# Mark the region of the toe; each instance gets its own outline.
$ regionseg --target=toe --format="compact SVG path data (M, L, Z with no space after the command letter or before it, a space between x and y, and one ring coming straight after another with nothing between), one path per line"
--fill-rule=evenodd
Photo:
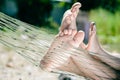
M87 49L89 51L97 52L98 51L102 48L101 47L98 40L96 33L96 27L94 22L91 22L90 27L89 33L89 37Z
M63 36L64 34L62 31L59 35L59 36Z
M71 45L74 47L78 48L81 43L83 42L84 36L84 32L82 31L78 31L80 32L77 32L74 36L72 41L70 41Z
M77 32L77 30L75 28L73 31L72 29L71 36L74 37Z
M82 42L79 47L83 49L86 49L87 47L87 45L86 44Z
M71 35L72 33L72 29L69 29L68 31L68 35Z
M71 9L71 13L72 12L75 18L76 18L79 11L79 9L81 6L82 5L78 2L74 4L73 5Z
M65 19L64 23L65 21L65 24L69 25L71 22L71 15L68 15Z
M82 5L78 2L77 2L75 3L74 3L71 9L71 12L75 12L77 10L75 9L79 9L81 6Z
M84 39L84 35L85 36L83 31L79 31L74 37L74 40L76 44L77 42L80 46L80 43L82 43Z
M63 30L68 28L71 22L71 15L66 16L64 19L63 19L61 24L60 31L64 31Z
M68 34L68 30L66 29L62 32L66 35Z
M89 36L97 35L96 34L96 29L95 22L91 22L89 32Z
M88 44L91 43L92 40L95 40L92 38L95 38L96 34L96 30L95 23L93 22L91 22L89 32L89 40Z
M81 6L82 5L78 2L74 4L73 5L71 9L66 11L64 14L61 25L60 30L61 31L63 31L65 29L76 29L76 18L79 11L79 9ZM71 25L73 26L68 26Z

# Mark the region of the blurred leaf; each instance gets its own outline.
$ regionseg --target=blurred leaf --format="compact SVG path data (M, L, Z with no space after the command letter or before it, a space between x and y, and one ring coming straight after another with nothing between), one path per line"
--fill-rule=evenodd
M120 21L119 23L120 17L120 12L118 11L114 13L114 14L104 9L100 8L99 9L91 10L90 13L90 19L91 21L95 21L97 26L97 32L100 38L101 42L106 44L107 43L120 43L119 40L120 30L119 32L120 28Z

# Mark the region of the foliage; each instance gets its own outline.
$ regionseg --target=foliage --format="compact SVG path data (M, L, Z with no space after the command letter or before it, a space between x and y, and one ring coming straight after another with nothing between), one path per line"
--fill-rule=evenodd
M84 10L92 10L90 9L101 7L112 12L115 12L116 10L120 10L120 0L76 0L82 3L82 5L81 9Z
M21 20L31 24L38 25L44 25L47 20L48 16L49 17L52 10L52 5L50 1L51 0L18 0L18 7L19 9L18 16L20 19Z
M115 14L109 12L105 10L100 8L101 9L91 10L90 13L90 19L91 21L95 21L97 26L98 34L100 38L100 39L102 42L103 43L120 43L120 30L119 32L120 28L120 21L119 23L120 17L120 12L119 11L115 12Z

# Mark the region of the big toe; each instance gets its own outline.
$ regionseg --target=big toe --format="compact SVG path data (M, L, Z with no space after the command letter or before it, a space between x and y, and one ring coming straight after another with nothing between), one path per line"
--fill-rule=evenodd
M84 38L85 35L83 31L78 31L80 32L77 32L73 38L73 40L71 42L72 45L77 48L78 46L79 48L79 45L83 42Z
M79 31L75 36L74 38L75 44L76 42L79 46L81 44L84 38L84 32L83 31Z
M96 33L96 27L94 22L91 22L89 32L89 42L87 43L93 43L91 44L95 43L92 41L96 41L96 36L97 38Z
M70 10L67 10L64 15L61 23L61 26L59 30L62 31L65 29L69 29L68 28L71 23L71 18L72 12L71 14Z
M91 22L89 32L89 36L96 36L96 27L95 22Z
M73 4L71 8L71 12L75 12L77 10L75 9L79 9L81 6L82 5L78 2L77 2Z
M87 49L89 51L97 52L98 50L99 52L100 46L96 33L96 27L94 22L92 22L90 26L89 35L89 39Z
M78 2L76 2L76 4L75 2L71 8L71 11L74 15L76 18L79 11L79 9L81 6L82 5Z

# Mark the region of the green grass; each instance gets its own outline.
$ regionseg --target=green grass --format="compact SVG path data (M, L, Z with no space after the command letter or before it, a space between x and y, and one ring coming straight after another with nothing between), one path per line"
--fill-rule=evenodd
M91 10L90 13L90 21L95 21L97 26L97 32L99 36L99 40L104 44L115 44L120 43L120 12L118 11L117 10L114 14L105 10L100 8L101 9Z

